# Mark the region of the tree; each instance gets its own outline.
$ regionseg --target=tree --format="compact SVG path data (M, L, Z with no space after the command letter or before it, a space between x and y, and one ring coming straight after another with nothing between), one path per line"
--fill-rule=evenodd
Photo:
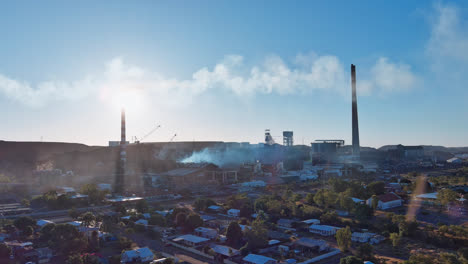
M216 202L211 199L205 198L200 198L200 197L196 199L194 203L195 210L200 211L206 211L209 206L216 205Z
M162 215L158 214L153 214L155 215L151 215L151 217L148 222L149 222L150 225L155 225L163 227L166 226L166 220Z
M411 255L408 261L402 262L405 264L433 264L434 262L434 258L430 256L422 254L413 254L415 255Z
M371 206L374 211L376 210L378 206L379 200L377 196L378 195L373 195L371 198Z
M177 227L184 227L185 225L185 223L187 216L185 213L181 212L177 214L175 219L175 223Z
M29 226L34 226L36 225L36 221L32 219L33 218L26 216L22 216L24 217L20 217L16 219L15 219L13 223L15 227L23 231Z
M456 255L451 253L450 253L445 252L440 254L440 259L441 263L448 264L460 264L460 261L458 260Z
M339 197L338 198L340 208L349 212L350 211L354 208L355 204L351 198L352 197L350 197L344 193L340 193Z
M80 216L80 220L82 221L82 225L87 227L94 223L96 219L95 215L91 212L86 212Z
M460 248L457 252L457 253L460 257L461 258L467 261L468 261L468 248Z
M371 217L373 216L373 209L370 207L364 204L357 204L354 209L354 214L355 214L357 219L361 221L363 221L367 220Z
M53 232L55 228L55 224L53 223L48 223L42 227L40 231L41 235L40 239L43 241L48 241L52 239Z
M439 191L437 195L437 199L442 205L446 205L454 201L458 198L458 194L454 191L450 189L443 189Z
M344 258L341 258L340 260L340 264L362 264L363 262L362 260L354 256L348 256Z
M107 192L99 190L96 184L84 184L86 185L82 186L81 191L82 194L88 195L89 202L92 204L97 204L101 203L104 199Z
M0 259L4 258L8 258L10 255L12 251L10 247L3 243L0 243Z
M29 207L30 205L30 201L27 199L22 199L21 204L24 206Z
M351 240L351 234L352 236L351 230L349 226L348 226L345 228L339 229L336 233L336 238L338 246L342 252L344 252L348 250L351 245L352 241Z
M242 217L250 218L253 213L253 209L251 204L244 204L240 209L240 213L238 214Z
M185 226L186 230L191 231L195 230L194 229L203 225L203 220L200 216L200 215L193 213L192 213L186 217Z
M365 244L360 245L357 250L358 250L358 254L360 258L365 259L371 259L373 256L373 246L367 243L363 243Z
M397 233L391 233L390 235L390 239L392 242L393 247L395 248L400 244L401 240L401 236Z
M52 248L58 251L63 254L71 254L81 252L88 247L87 238L83 234L79 232L77 228L69 224L59 224L55 226L52 232L51 242Z
M369 190L369 194L372 195L380 195L385 193L385 183L382 181L371 182L367 187L367 190Z
M226 234L227 244L233 247L237 247L241 241L241 240L243 236L241 228L237 222L233 221L231 221L227 229Z
M249 247L249 249L256 249L264 247L268 245L268 237L267 230L265 226L263 221L259 221L255 220L252 224L252 225L251 229L246 229L244 232L244 236L246 239L248 243Z
M147 201L144 199L140 199L142 200L138 200L135 206L136 210L140 213L146 213L148 211L149 207Z
M31 236L34 232L34 230L32 226L27 226L23 231L23 235L27 237Z
M66 263L67 264L84 264L83 259L80 254L73 254L75 255L71 255L67 258Z

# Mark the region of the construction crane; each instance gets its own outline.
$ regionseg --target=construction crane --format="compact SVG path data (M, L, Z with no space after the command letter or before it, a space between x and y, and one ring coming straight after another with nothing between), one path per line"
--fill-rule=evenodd
M162 126L158 124L158 125L145 135L138 140L137 136L136 138L135 136L135 143L137 144L139 143L155 132L155 131L161 127Z
M177 135L178 134L174 134L170 140L169 142L172 142Z

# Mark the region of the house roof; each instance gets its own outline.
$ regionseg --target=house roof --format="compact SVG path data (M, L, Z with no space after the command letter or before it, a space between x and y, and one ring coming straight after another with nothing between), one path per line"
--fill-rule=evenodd
M397 195L394 193L387 193L385 194L380 195L379 194L378 199L383 202L388 202L397 200L401 200L401 198Z
M228 212L235 213L240 213L240 210L236 209L230 209L226 212L230 213Z
M37 225L41 227L49 223L53 223L54 222L47 220L41 219L37 221L36 224Z
M304 220L301 222L308 224L309 224L318 223L316 224L320 223L320 220L316 219L306 219L308 220Z
M320 230L329 231L341 229L340 227L336 227L327 225L313 225L309 226L309 228L317 230Z
M217 232L215 229L203 227L197 227L195 230L195 231L200 232L213 232L213 231Z
M140 219L136 221L135 220L135 224L137 224L148 225L148 221L144 219Z
M74 221L66 223L72 225L76 227L81 226L82 222L80 221Z
M270 261L272 261L276 262L276 260L265 256L253 254L250 254L243 258L244 261L246 261L257 264L264 264Z
M176 242L183 241L187 241L197 244L195 243L199 243L208 241L210 240L202 237L201 237L189 234L185 235L183 235L178 237L172 240Z
M439 193L435 192L432 192L434 193L427 193L418 195L415 197L422 199L437 199L437 194Z
M128 259L133 259L139 257L143 259L149 257L154 256L153 252L147 247L142 247L144 248L139 248L137 249L125 251L125 252L121 254L125 254Z
M212 205L208 207L208 209L215 210L220 210L221 208L221 206L216 205Z
M213 250L215 252L222 255L229 257L237 255L241 252L240 251L230 247L226 246L219 245L215 245L211 247Z
M323 246L327 245L327 242L323 240L318 240L310 238L303 237L295 241L294 243L305 247L310 247Z

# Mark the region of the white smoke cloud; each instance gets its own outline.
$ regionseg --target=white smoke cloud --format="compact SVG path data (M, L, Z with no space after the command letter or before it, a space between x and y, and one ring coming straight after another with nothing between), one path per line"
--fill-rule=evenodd
M297 94L310 93L314 91L324 91L341 94L349 89L349 73L345 68L342 62L335 56L328 55L320 56L313 53L305 55L298 55L290 65L277 55L268 56L263 63L249 67L244 62L244 58L239 55L230 55L210 69L206 67L195 71L189 79L182 80L167 78L160 73L125 63L122 58L116 58L110 61L98 78L88 77L77 82L51 81L39 83L34 87L27 82L15 80L0 74L0 93L15 101L29 106L38 107L54 101L75 100L88 96L94 96L119 103L122 101L151 99L167 105L187 104L195 97L214 89L221 89L232 93L240 97L250 97L259 94ZM386 92L408 90L414 85L416 78L408 65L391 63L387 58L380 58L372 68L368 70L369 79L358 82L360 91L370 94L374 91L382 91Z
M373 90L377 91L381 94L385 93L406 91L411 89L415 87L421 80L414 74L413 74L410 66L406 64L400 63L393 63L389 62L389 59L385 57L380 57L377 61L375 65L371 68L370 73L371 78L367 80L360 81L358 86L361 92L365 94L369 94Z
M434 12L431 18L431 34L426 47L426 54L428 57L434 77L438 78L442 85L447 86L456 86L460 87L467 81L466 77L468 73L468 20L462 16L461 10L457 7L453 5L447 5L437 4L434 8Z

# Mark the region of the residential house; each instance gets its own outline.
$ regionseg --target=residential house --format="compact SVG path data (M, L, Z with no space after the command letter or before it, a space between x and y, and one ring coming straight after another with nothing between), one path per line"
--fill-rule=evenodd
M377 196L378 200L378 203L377 208L383 210L384 210L401 206L403 203L403 199L402 201L401 197L394 193L388 193ZM367 199L367 203L370 207L372 204L372 198Z
M199 227L194 230L195 235L206 238L210 239L214 239L216 238L218 234L217 230L209 228L203 227Z
M227 215L231 217L239 217L240 213L240 210L236 209L230 209L227 211Z
M242 259L242 263L245 264L276 264L278 263L277 260L265 256L253 254L248 254L247 256Z
M202 237L197 236L189 234L185 235L183 235L178 237L172 240L175 242L184 244L188 246L197 246L202 245L208 242L209 240L209 239Z
M151 250L147 247L142 247L144 248L140 248L123 252L121 256L121 263L131 263L135 262L139 263L144 262L148 262L153 260L155 256Z
M313 252L320 252L328 250L330 248L327 242L323 240L318 240L310 238L306 238L304 237L297 240L293 243L295 248L304 254L307 254Z
M327 225L313 225L309 226L309 232L317 234L324 236L328 236L335 235L337 230L341 229L340 227L336 227Z

